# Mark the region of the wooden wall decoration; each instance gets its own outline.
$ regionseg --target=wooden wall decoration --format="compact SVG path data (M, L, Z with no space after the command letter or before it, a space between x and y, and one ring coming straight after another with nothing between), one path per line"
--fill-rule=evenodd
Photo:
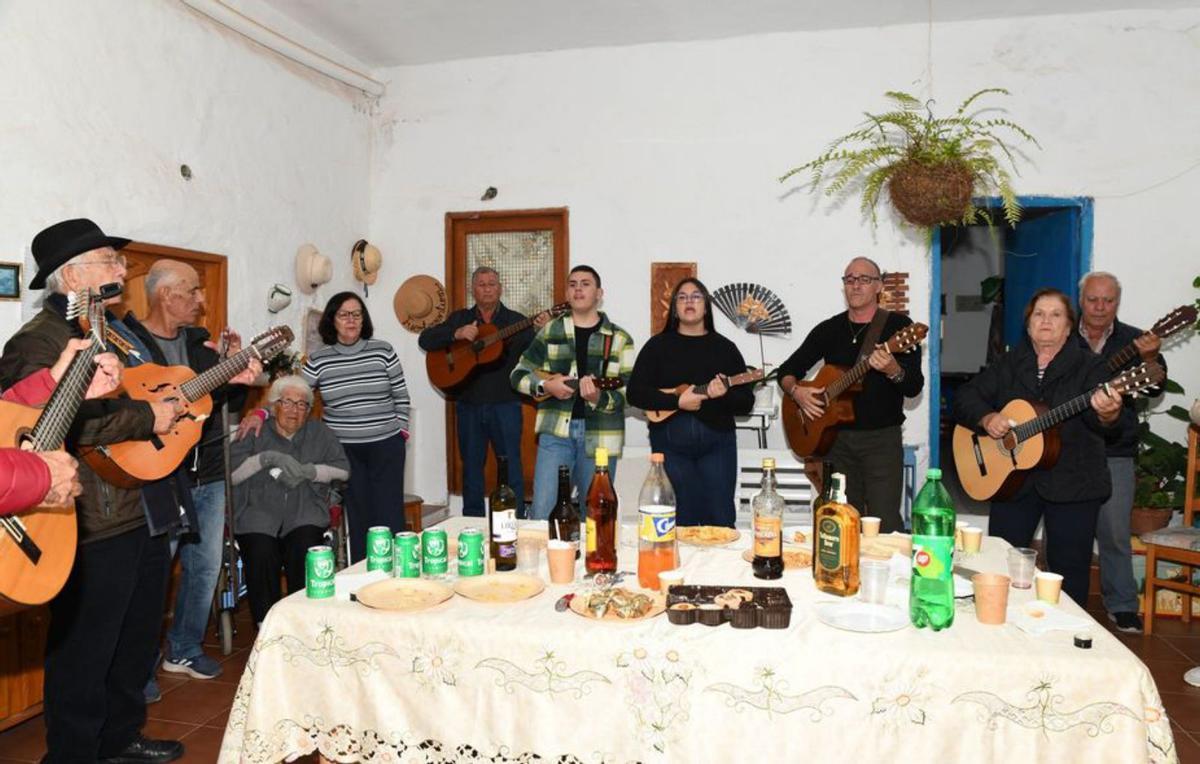
M651 333L656 335L664 328L671 309L670 301L672 293L680 281L686 278L697 276L697 264L693 262L651 262L650 301Z
M888 272L883 275L883 287L879 301L881 306L889 311L908 315L909 311L908 286L908 272L898 273Z

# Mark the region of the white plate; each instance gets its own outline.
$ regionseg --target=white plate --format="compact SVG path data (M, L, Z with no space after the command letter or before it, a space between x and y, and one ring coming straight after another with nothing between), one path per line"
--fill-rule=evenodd
M818 619L829 626L843 630L867 633L877 633L894 631L909 626L909 618L908 613L890 606L851 601L817 603L816 608Z

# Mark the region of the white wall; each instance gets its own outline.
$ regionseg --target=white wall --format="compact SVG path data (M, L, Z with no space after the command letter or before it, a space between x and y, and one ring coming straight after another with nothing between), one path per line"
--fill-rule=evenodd
M1006 102L1013 118L1035 133L1045 150L1031 152L1018 186L1021 193L1096 196L1095 265L1120 273L1127 286L1123 318L1147 324L1170 305L1192 300L1197 260L1177 221L1188 220L1200 183L1195 172L1200 121L1199 11L1189 10L1020 19L934 26L931 79L924 25L527 55L392 69L376 74L390 83L378 117L372 180L371 236L390 256L370 303L377 315L390 309L391 294L405 277L420 272L444 275L444 212L569 205L572 261L594 264L606 279L606 311L642 342L648 336L648 263L654 260L697 260L700 277L713 288L738 279L762 282L783 296L797 329L791 340L768 339L767 360L780 362L814 322L842 308L837 277L851 255L868 254L889 269L910 271L914 317L927 317L929 284L926 241L885 222L873 236L851 202L838 209L774 181L785 170L819 153L831 138L853 128L864 109L880 109L884 90L903 89L936 96L941 111L980 87L1007 86L1015 95ZM388 320L379 334L397 343L414 389L416 488L429 499L445 494L442 401L426 383L415 339ZM1171 352L1172 375L1200 394L1200 369L1193 350ZM926 443L929 403L923 398L909 413L906 440ZM718 319L718 328L735 337L748 359L758 358L757 341ZM644 426L629 419L629 442L645 443ZM478 195L491 184L501 191L495 202L481 203ZM776 428L771 446L783 443Z

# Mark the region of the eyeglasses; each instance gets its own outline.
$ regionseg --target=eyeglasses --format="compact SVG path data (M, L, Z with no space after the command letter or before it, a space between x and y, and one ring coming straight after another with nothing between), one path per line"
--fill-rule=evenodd
M676 297L676 301L681 304L684 304L690 302L701 302L705 299L703 293L699 292L695 292L693 293L679 293Z
M880 276L858 275L848 275L841 278L842 283L848 286L857 284L864 286L876 281L880 280Z
M292 409L300 411L304 411L311 407L307 401L299 400L277 399L277 403L284 409Z
M340 311L335 314L335 317L342 320L361 320L363 316L363 311Z
M126 267L127 262L124 255L118 255L113 258L107 258L99 260L85 261L71 264L78 266L103 266L112 267L116 266L122 268Z

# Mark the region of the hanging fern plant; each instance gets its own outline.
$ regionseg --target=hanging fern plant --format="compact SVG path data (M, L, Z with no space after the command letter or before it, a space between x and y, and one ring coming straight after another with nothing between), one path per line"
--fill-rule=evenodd
M895 105L895 109L879 114L866 113L867 120L861 128L835 139L824 154L795 168L780 178L781 182L808 170L813 191L825 184L825 194L836 197L861 183L861 210L876 225L876 207L885 186L892 204L905 220L919 227L978 223L987 216L970 202L973 195L995 193L1001 197L1005 221L1014 226L1022 213L1011 184L1011 176L1000 157L1016 172L1013 150L998 133L1006 132L1038 145L1032 134L1008 119L980 117L989 108L973 107L977 99L988 94L1010 95L1004 88L987 88L971 94L950 117L936 118L929 107L933 102L923 103L910 94L892 91L885 94Z

